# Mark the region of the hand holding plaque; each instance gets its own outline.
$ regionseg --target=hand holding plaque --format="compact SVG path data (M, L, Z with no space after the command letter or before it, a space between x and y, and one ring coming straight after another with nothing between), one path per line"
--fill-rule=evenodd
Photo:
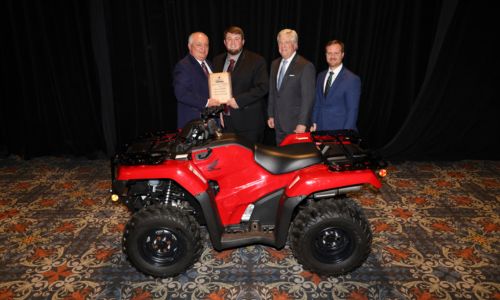
M216 73L210 73L209 76L208 81L210 98L217 99L221 104L225 104L233 97L232 94L231 76L229 72L220 72Z

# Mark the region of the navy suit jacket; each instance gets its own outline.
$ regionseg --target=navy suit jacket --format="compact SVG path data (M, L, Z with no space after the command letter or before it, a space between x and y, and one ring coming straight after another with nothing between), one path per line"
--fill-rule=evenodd
M175 65L173 76L173 83L176 99L177 97L177 127L182 128L185 124L191 120L200 118L200 115L206 106L209 96L208 83L208 79L200 65L196 59L192 55L188 54ZM208 61L209 66L213 71L213 68Z
M317 77L315 103L313 109L312 121L317 124L316 130L326 130L349 129L357 130L356 126L361 92L361 81L359 77L343 66L340 72L328 92L328 95L324 96L323 91L324 81L327 74L328 70L321 72Z

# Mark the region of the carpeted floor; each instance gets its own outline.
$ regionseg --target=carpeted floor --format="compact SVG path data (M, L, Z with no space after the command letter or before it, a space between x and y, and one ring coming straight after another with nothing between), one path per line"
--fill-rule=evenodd
M304 270L294 259L288 247L280 251L264 246L253 246L221 252L212 251L208 240L200 261L185 273L170 279L156 279L143 275L130 266L121 252L121 234L130 215L126 208L108 201L109 177L109 163L103 160L84 160L47 157L25 161L11 157L0 161L0 299L296 299L500 299L500 162L484 161L437 162L409 162L392 165L380 193L366 188L355 197L364 208L371 223L374 236L372 252L365 264L349 275L338 277L322 277Z

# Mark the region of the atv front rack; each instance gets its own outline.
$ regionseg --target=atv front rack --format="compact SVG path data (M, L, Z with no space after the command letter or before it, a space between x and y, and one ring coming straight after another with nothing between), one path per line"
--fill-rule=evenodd
M311 136L313 140L318 146L324 159L325 163L329 166L330 170L338 172L356 170L369 169L376 170L385 168L388 164L381 159L380 155L374 151L365 149L363 144L365 143L358 134L352 130L337 130L333 131L320 131L312 132Z
M152 165L162 163L172 152L172 146L175 141L176 133L172 132L161 131L154 133L147 133L137 138L130 143L124 146L124 150L115 156L115 162L124 165Z

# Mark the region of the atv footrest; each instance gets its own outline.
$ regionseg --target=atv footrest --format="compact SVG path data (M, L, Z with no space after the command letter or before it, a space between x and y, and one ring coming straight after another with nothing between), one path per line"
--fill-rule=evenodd
M221 239L222 245L224 249L243 246L255 244L264 244L272 246L275 244L275 234L271 231L249 231L251 232L237 233L224 233Z

